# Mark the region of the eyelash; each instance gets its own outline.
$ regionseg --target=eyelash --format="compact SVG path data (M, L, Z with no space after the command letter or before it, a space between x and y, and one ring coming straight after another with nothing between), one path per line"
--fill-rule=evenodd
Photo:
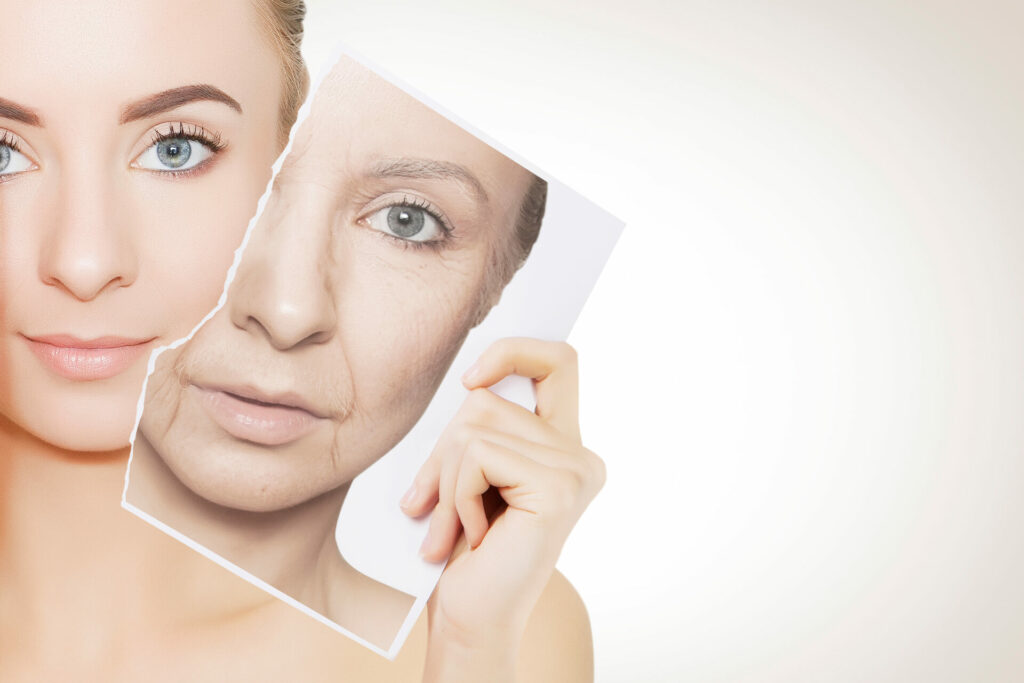
M11 132L5 130L0 132L0 146L5 146L17 152L21 153L21 150L17 140Z
M380 210L397 206L413 208L417 208L426 212L438 222L444 235L443 239L427 241L417 241L404 239L385 232L375 231L382 236L394 242L398 242L400 246L406 249L414 249L419 250L427 248L437 252L449 246L451 241L455 239L454 230L447 218L428 201L418 198L411 198L407 195L403 195L402 200L397 202L386 204L376 210Z
M175 177L185 177L203 171L227 146L219 133L211 133L201 126L183 123L171 123L166 130L154 130L150 140L150 147L164 141L179 138L198 142L210 148L212 153L209 159L194 167L184 170L166 170L158 171L161 175Z
M0 130L0 146L6 147L20 154L24 153L15 135L9 131L5 130ZM21 173L13 173L15 174L0 175L0 184L8 183Z
M151 146L170 139L181 138L197 141L207 146L215 153L219 152L226 147L220 134L211 134L202 127L197 125L181 123L171 123L166 131L154 130L151 140Z

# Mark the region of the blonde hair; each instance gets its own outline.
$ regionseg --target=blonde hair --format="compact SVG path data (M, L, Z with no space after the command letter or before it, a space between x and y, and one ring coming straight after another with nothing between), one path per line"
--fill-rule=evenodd
M516 273L525 263L539 235L547 204L548 184L545 179L530 173L529 184L520 204L511 233L506 240L501 241L495 249L488 264L488 273L484 285L481 289L476 308L471 317L471 328L481 323L495 304L500 300L502 291Z
M303 23L306 13L305 0L253 0L255 8L270 39L282 58L282 78L283 90L280 108L280 128L282 145L286 140L309 88L309 76L301 51L303 35Z

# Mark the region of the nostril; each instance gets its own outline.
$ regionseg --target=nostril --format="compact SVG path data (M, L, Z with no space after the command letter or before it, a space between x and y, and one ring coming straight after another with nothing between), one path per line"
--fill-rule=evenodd
M108 278L104 275L95 275L87 273L61 273L63 274L46 276L42 278L44 284L59 288L71 296L83 302L92 301L105 292L130 286L134 281L118 276Z
M136 281L138 270L137 257L127 240L121 239L107 230L86 229L82 225L66 226L55 232L44 246L39 262L39 278L44 284L60 288L70 295L82 301L90 301L104 293L130 286Z
M267 307L246 317L245 328L251 332L261 334L271 346L281 351L328 342L333 336L335 329L333 311L328 315L308 310L299 310L289 307Z

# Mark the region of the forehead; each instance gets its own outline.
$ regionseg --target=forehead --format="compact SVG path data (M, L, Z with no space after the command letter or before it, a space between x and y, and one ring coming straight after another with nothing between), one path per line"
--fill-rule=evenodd
M529 173L518 164L381 77L349 58L343 56L317 90L310 117L296 136L295 155L307 163L348 165L357 170L385 159L408 159L449 162L470 170L491 196L522 195Z
M3 0L3 56L0 60L0 96L39 111L46 118L68 114L86 115L101 110L115 111L131 100L184 84L209 83L224 90L240 101L255 98L262 84L266 88L268 68L276 69L277 59L250 0L179 0L173 4L148 0Z

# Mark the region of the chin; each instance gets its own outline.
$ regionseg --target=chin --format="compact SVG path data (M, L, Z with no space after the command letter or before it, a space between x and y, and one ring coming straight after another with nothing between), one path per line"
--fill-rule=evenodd
M3 370L9 370L8 382L2 388L0 412L20 429L45 443L68 452L93 453L116 451L128 448L147 367L143 358L128 370L110 378L94 381L71 381L41 369L34 358L28 356L23 359L10 359Z
M46 443L66 451L80 453L97 453L121 450L128 447L135 414L136 400L131 397L116 396L86 399L75 397L59 397L37 402L44 405L33 405L7 414L10 420L26 432Z
M175 478L187 489L200 498L221 507L248 512L269 513L296 507L337 487L321 473L313 473L298 453L277 453L253 446L230 441L206 443L204 448L177 448L164 444L162 452L156 452Z

